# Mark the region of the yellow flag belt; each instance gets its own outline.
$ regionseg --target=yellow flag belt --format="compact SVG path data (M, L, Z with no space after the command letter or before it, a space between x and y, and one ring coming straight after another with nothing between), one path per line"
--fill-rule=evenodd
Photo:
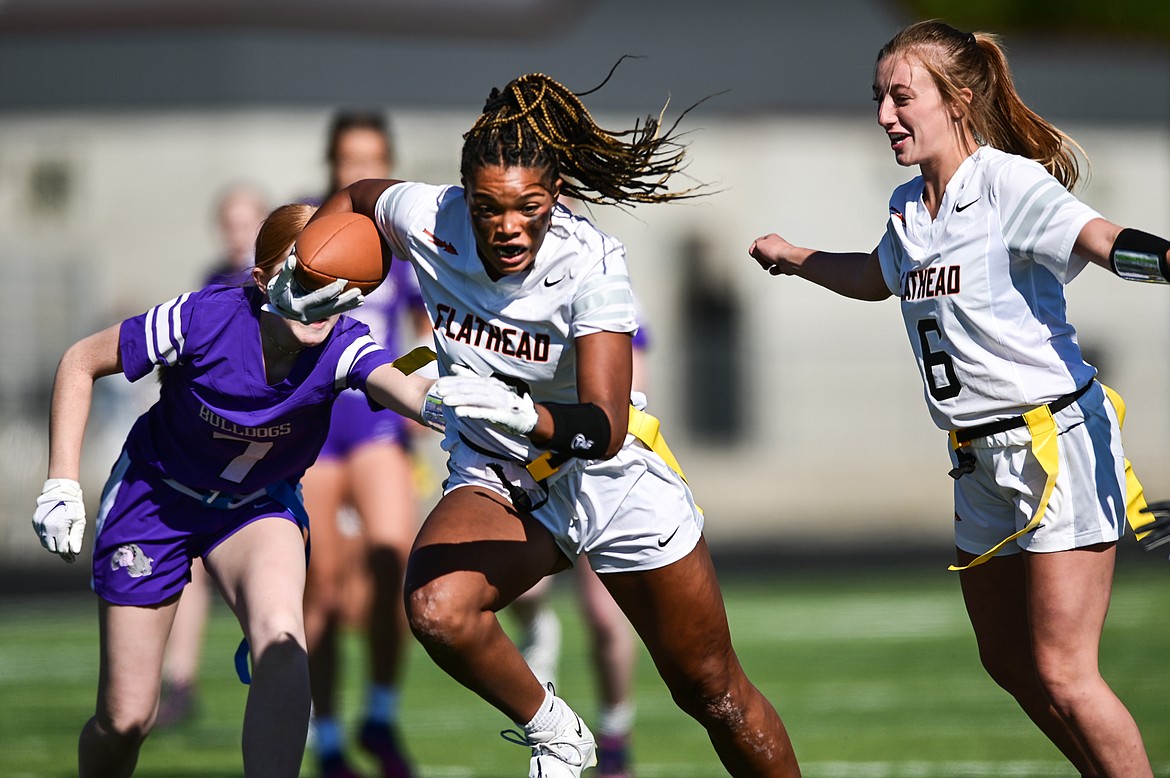
M1034 530L1040 525L1056 482L1059 470L1058 432L1051 405L1044 405L1027 412L1022 417L1030 433L1032 453L1045 472L1047 477L1040 499L1032 516L1023 528L1009 536L964 566L951 565L948 569L952 571L963 571L981 564L996 555L1005 545ZM1125 462L1127 520L1139 541L1147 534L1140 531L1141 527L1154 521L1152 514L1142 512L1146 505L1143 488L1134 473L1130 461L1126 457ZM1124 422L1126 406L1120 395L1110 388L1101 384L1117 415L1120 427ZM970 444L970 440L960 441L955 431L950 431L951 447L957 450Z

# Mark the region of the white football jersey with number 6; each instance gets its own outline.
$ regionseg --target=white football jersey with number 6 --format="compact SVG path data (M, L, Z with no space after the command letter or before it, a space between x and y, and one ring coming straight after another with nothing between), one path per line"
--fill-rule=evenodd
M893 191L887 231L877 249L886 286L899 298L908 336L924 379L925 396L936 424L943 429L967 427L1012 416L1053 400L1086 384L1097 372L1083 360L1074 328L1067 322L1063 286L1088 264L1072 252L1083 225L1100 215L1074 197L1037 162L983 146L963 162L948 185L936 218L932 219L922 202L923 178L917 177Z

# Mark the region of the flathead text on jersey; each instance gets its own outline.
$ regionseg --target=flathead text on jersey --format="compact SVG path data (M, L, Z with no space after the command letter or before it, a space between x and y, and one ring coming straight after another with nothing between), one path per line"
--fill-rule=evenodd
M551 337L546 333L531 333L523 329L499 326L470 313L461 316L456 308L443 304L437 304L437 315L433 324L435 331L442 333L451 342L462 342L472 346L533 362L548 362Z

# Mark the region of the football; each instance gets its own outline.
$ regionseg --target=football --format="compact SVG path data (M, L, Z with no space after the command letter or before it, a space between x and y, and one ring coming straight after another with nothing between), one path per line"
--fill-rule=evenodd
M365 295L377 288L385 278L380 236L372 220L363 215L354 213L337 213L322 216L309 223L295 241L296 266L293 277L305 288L311 290L319 289L340 278L348 281L346 289L357 288Z

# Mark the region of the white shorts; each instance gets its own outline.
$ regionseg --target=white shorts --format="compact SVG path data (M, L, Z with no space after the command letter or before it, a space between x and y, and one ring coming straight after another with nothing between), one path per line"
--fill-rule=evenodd
M522 463L498 459L476 451L457 439L449 443L448 476L443 494L465 486L479 486L513 500L494 468L500 469L511 484L522 489L537 508L530 513L551 532L559 548L575 564L578 556L585 554L597 573L659 569L687 556L698 544L703 528L703 518L686 483L662 459L628 434L623 448L612 459L587 462L572 459L545 482L548 492L533 480Z
M1116 412L1097 382L1076 402L1055 414L1058 436L1059 468L1055 486L1039 527L1002 548L997 557L1025 551L1052 552L1117 541L1125 530L1127 495L1124 457ZM963 551L980 555L1025 526L1031 518L1044 490L1048 476L1032 454L1030 432L1022 427L971 441L968 448L977 461L976 469L955 481L955 544Z

